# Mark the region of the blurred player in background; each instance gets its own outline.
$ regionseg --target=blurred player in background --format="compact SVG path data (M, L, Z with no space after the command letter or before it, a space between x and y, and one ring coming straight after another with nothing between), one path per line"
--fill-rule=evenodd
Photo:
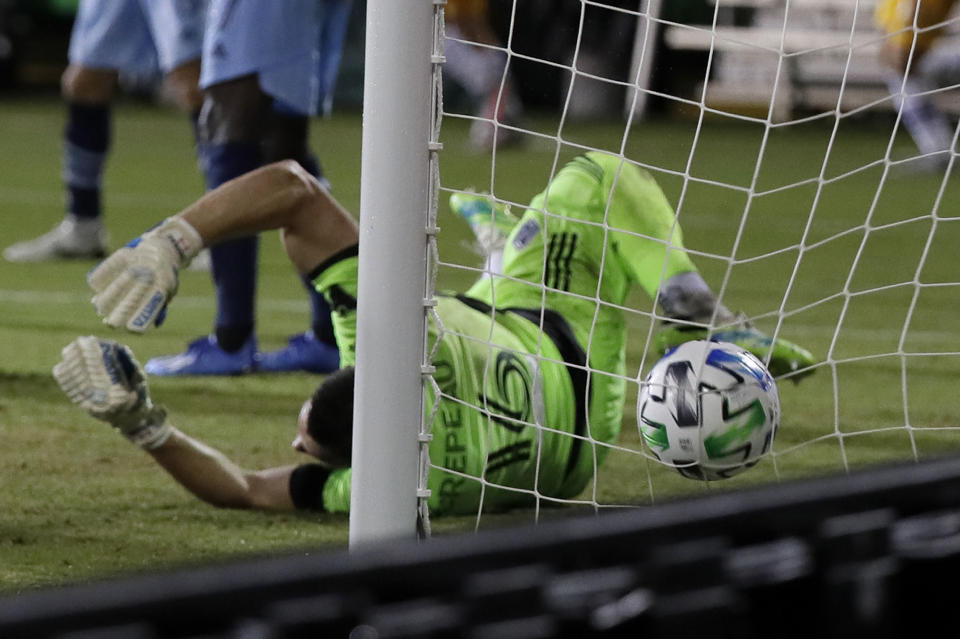
M960 81L960 52L938 49L935 45L945 32L945 28L933 28L947 21L956 0L881 0L875 15L877 24L890 35L884 42L880 57L890 70L887 82L901 112L903 122L923 156L915 167L919 170L942 171L948 163L956 128L948 116L937 108L930 95L948 78L955 83Z
M625 300L631 284L637 284L658 301L668 323L659 341L661 351L687 340L705 338L710 327L728 325L712 332L712 339L738 343L768 361L771 373L799 377L814 371L815 359L802 348L739 323L718 301L685 252L672 208L651 175L614 156L590 152L571 161L533 201L519 221L481 195L455 195L450 206L474 228L481 243L503 253L503 271L481 279L462 295L440 295L428 332L436 385L428 385L426 415L436 403L431 442L430 506L434 514L475 513L480 508L500 509L532 503L529 490L548 498L573 499L587 486L619 435L627 386ZM279 228L290 261L329 301L344 368L328 377L301 409L294 446L320 462L247 473L218 452L176 430L149 398L144 378L127 347L88 335L68 345L53 374L69 398L149 451L161 466L196 496L215 505L272 509L309 508L343 512L349 505L356 320L358 233L354 219L295 162L270 165L223 186L144 235L135 247L121 249L92 271L87 280L95 292L94 304L108 325L140 332L152 325L176 290L176 272L203 248L233 237Z
M520 100L507 74L507 57L499 40L491 27L487 0L448 0L445 9L445 27L447 39L444 46L445 61L444 70L453 81L465 90L474 107L476 119L470 126L470 144L476 150L486 150L521 142L521 135L512 129L495 126L494 122L517 127L523 110Z
M35 239L11 245L3 253L5 259L14 262L34 262L62 258L99 258L107 253L107 235L102 215L102 179L111 139L111 103L116 93L120 72L147 76L159 69L164 75L166 97L189 115L195 126L202 99L198 86L206 0L81 0L70 39L69 64L62 77L62 93L67 105L67 120L64 135L62 176L66 192L66 214L64 220L51 231Z
M351 5L350 0L286 0L277 3L258 0L211 0L200 81L205 96L199 124L201 160L210 190L268 162L293 158L326 185L319 162L308 146L308 119L322 107L329 111ZM255 301L259 244L256 235L215 246L210 252L217 307L213 333L190 343L184 353L150 359L145 369L153 375L227 375L258 371L297 371L328 372L338 367L338 356L326 301L307 285L312 311L311 329L290 338L285 349L259 354L255 330Z

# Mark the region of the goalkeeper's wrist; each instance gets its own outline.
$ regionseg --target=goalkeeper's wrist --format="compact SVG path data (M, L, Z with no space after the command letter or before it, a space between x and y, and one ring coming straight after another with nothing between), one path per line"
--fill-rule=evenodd
M173 432L173 428L167 418L166 410L161 406L153 406L136 427L126 428L121 431L128 440L146 450L150 451L160 447L167 441Z
M167 245L176 256L180 267L186 266L203 249L203 241L198 231L188 222L180 216L173 216L168 218L153 230L149 231L147 235L165 240Z

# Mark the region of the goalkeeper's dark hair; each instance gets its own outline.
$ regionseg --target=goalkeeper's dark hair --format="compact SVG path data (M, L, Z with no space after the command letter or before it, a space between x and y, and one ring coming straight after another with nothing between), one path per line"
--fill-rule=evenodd
M350 466L352 446L355 368L351 366L343 368L331 374L318 387L311 398L311 408L307 421L307 433L318 443L325 447L335 460L345 466Z

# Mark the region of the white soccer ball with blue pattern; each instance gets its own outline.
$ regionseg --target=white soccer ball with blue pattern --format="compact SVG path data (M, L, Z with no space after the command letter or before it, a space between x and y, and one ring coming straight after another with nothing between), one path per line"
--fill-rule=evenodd
M730 343L699 340L684 343L668 352L655 364L641 384L637 407L637 419L641 438L656 458L674 467L687 478L711 481L725 479L751 468L770 450L780 422L780 403L775 381L761 361L747 350Z

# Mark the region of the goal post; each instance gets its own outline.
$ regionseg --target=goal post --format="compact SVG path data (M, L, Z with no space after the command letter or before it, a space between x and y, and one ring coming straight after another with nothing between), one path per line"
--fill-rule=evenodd
M424 298L427 213L430 199L429 172L434 1L368 0L367 8L359 231L358 308L350 532L350 547L375 541L415 535L420 466L418 437L423 419L421 371L424 357Z

